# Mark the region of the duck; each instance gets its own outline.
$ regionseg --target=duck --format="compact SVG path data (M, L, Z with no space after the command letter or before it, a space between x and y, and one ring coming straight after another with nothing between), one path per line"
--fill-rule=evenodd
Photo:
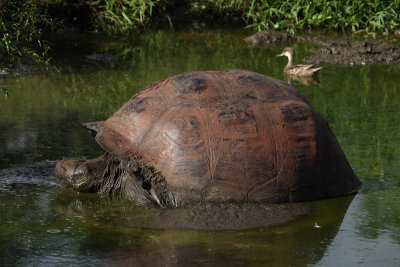
M311 76L315 75L318 71L322 69L324 67L320 67L314 68L314 65L310 64L311 65L298 64L300 65L293 65L294 52L293 48L289 47L286 47L281 54L277 55L279 57L284 56L288 57L288 62L285 68L284 69L284 73L291 76Z

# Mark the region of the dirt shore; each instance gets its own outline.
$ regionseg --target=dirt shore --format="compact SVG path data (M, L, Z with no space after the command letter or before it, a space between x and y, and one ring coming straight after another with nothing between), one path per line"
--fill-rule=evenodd
M285 33L275 31L267 30L255 34L244 39L248 43L255 45L278 44L287 44L288 46L293 43L311 43L320 47L316 49L310 50L311 55L304 58L304 62L321 65L364 65L390 63L400 62L400 45L387 41L373 39L369 40L355 41L347 39L335 39L325 36L316 37L300 36L291 36Z

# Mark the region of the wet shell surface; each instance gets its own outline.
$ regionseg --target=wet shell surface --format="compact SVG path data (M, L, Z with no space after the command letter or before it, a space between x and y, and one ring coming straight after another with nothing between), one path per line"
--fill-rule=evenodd
M146 87L136 94L113 115L105 121L91 123L91 127L96 130L95 139L105 150L120 158L128 159L140 155L144 161L162 173L170 187L178 197L186 202L206 201L219 202L233 201L274 203L289 202L300 202L351 194L359 188L360 182L353 172L327 122L295 88L279 80L249 71L239 70L186 72L154 83Z

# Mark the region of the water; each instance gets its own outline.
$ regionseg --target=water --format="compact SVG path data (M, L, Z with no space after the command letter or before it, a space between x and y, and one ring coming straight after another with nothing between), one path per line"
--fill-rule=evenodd
M114 265L242 265L297 266L311 265L324 266L394 266L400 263L400 108L399 86L400 67L396 65L359 66L350 67L327 66L319 74L320 84L304 85L292 82L329 122L353 168L365 185L357 196L319 201L307 204L310 210L307 215L298 217L286 224L243 231L207 231L150 229L134 226L132 222L137 215L146 212L121 199L63 191L50 171L53 161L68 157L94 157L103 152L93 139L79 126L79 122L106 119L139 89L150 83L187 70L247 69L285 80L282 71L286 59L275 57L285 46L251 47L240 40L248 34L238 29L200 31L185 30L174 33L162 31L149 33L139 41L126 44L93 36L70 36L60 41L54 53L55 60L62 68L62 72L50 75L35 75L0 81L10 91L10 97L0 96L0 169L8 169L0 182L0 265L78 265L91 266ZM50 173L46 176L33 172L29 175L18 176L14 170L22 166L38 164ZM118 55L117 63L92 62L84 56L97 53ZM297 63L305 56L311 45L296 43ZM321 228L314 227L316 222Z

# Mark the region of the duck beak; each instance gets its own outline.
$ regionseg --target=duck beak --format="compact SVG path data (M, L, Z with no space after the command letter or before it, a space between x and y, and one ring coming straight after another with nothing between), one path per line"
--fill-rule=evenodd
M279 57L284 56L284 54L282 53L275 56Z

